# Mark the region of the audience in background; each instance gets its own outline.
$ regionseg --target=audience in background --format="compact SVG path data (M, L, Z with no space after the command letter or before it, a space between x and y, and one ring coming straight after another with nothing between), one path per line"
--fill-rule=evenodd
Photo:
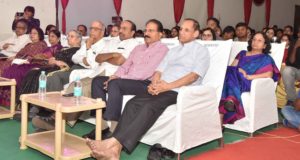
M35 19L34 17L35 13L35 8L32 6L26 6L23 13L17 12L15 16L15 18L12 25L12 30L15 30L16 28L16 24L17 20L23 19L27 21L28 25L27 29L28 27L27 33L29 33L30 32L32 27L34 27L39 28L40 26L40 21L39 19Z
M288 35L291 36L293 44L295 40L294 35L293 29L295 29L290 25L288 25L284 27L283 32L283 33Z
M81 34L83 37L87 36L87 27L85 25L81 24L77 26L77 30L80 34L81 32Z
M292 43L291 40L292 40L291 36L287 35L288 34L283 34L281 37L280 42L284 42L286 43L285 45L285 49L283 58L282 63L283 63L285 64L288 57L288 53L291 52L291 48L294 47L290 44Z
M180 28L179 26L176 26L172 28L171 31L171 38L175 38L178 37Z
M119 36L120 26L118 25L113 25L112 29L111 27L110 37L118 37Z
M214 31L215 30L213 30L210 28L206 28L202 30L202 35L201 39L204 41L211 41L216 40L216 35Z
M235 37L235 31L234 27L230 26L226 26L223 31L222 36L223 40L227 40L232 39L232 41Z
M163 33L162 38L171 38L171 30L167 29L163 29Z
M141 30L137 30L135 34L135 37L139 38L140 37L144 37L144 32Z
M212 28L210 29L214 30L214 32L216 32L218 27L220 27L220 23L218 19L214 17L209 17L211 18L208 18L206 22L207 22L206 25L207 28Z
M273 43L277 41L277 37L275 36L276 34L275 30L272 28L267 28L266 33L267 37L268 37L271 43Z
M247 32L248 27L246 23L242 22L241 22L237 24L235 28L235 32L236 36L235 41L247 42L249 38Z
M47 25L47 26L45 30L45 35L49 35L49 32L55 30L57 30L57 27L54 25L51 24Z
M280 29L280 28L276 30L276 35L278 42L280 42L279 39L280 41L283 35L283 29Z

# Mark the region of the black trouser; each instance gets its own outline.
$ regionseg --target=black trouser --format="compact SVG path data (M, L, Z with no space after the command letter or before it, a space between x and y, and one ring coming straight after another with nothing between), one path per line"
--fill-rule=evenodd
M115 131L114 131L113 135L122 145L124 150L128 152L132 152L142 137L152 126L168 106L176 103L178 93L174 91L167 91L154 96L149 94L139 95L136 96L127 103L118 124Z
M104 89L104 85L103 83L108 80L108 77L102 76L99 77L95 77L92 82L92 98L102 98L103 101L106 101L106 107L103 117L105 120L118 121L121 115L123 98L123 95L131 95L146 94L147 92L147 87L150 83L149 79L144 81L139 80L121 79L115 79L110 81L107 90ZM106 94L108 94L108 99L106 100Z

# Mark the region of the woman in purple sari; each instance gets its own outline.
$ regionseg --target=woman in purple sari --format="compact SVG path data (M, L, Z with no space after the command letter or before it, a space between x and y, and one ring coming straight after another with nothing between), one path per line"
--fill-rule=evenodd
M242 102L241 95L244 92L249 92L251 87L251 83L253 79L262 78L271 78L275 81L277 81L279 77L279 71L274 62L271 56L269 55L271 47L270 42L265 34L261 32L258 32L249 40L247 50L249 51L241 51L236 57L232 64L227 69L223 88L221 100L219 106L219 110L223 124L231 124L240 119L246 116L245 114Z

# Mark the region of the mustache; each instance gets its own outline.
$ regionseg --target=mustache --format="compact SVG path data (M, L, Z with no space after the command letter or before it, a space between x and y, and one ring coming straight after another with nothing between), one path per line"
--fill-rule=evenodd
M150 36L146 35L144 35L144 38L150 38Z

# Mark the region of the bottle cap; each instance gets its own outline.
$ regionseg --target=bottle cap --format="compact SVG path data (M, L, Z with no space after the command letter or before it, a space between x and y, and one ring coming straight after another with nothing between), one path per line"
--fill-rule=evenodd
M45 74L45 71L42 71L41 74Z

